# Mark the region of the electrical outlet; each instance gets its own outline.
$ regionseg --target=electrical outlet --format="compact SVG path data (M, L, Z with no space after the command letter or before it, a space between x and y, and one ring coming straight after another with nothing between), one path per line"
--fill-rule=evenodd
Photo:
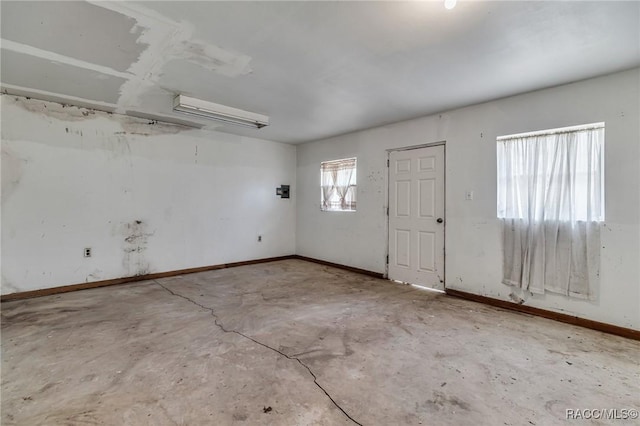
M262 242L262 235L258 235L258 242Z
M88 248L84 248L84 257L91 257L92 255L92 250L89 246Z

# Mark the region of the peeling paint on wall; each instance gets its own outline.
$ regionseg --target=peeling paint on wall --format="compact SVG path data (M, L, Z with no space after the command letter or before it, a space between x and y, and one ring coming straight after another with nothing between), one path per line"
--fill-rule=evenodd
M179 124L175 124L149 119L139 118L78 107L52 102L38 100L24 97L1 94L3 101L17 106L29 112L38 114L48 118L71 123L79 123L79 125L69 124L64 124L64 133L76 136L80 139L66 138L66 145L88 150L88 146L82 144L87 119L106 119L113 123L117 123L121 130L116 130L112 132L93 130L96 136L102 136L105 143L105 147L111 154L122 155L128 155L132 153L126 135L149 136L173 135L183 132L193 131L194 128ZM3 140L11 140L8 135L3 134ZM7 162L10 158L10 154L7 154ZM7 170L13 170L8 165Z
M86 277L85 282L88 282L97 281L101 280L102 274L103 271L100 269L95 269L93 272Z
M96 116L96 111L94 110L62 104L37 100L29 98L13 96L14 104L30 112L54 118L65 121L83 121L88 118L92 118ZM8 95L2 94L2 96L10 96Z
M121 134L125 134L145 136L161 135L176 134L180 132L192 130L191 128L185 126L161 122L154 120L146 120L131 118L124 115L120 121L123 131Z
M291 254L295 251L293 229L295 204L277 202L266 183L295 181L295 146L253 139L80 108L2 94L2 173L3 197L10 195L9 202L2 202L2 290L4 294L222 263ZM247 188L270 195L253 197L245 203L244 194ZM267 236L263 244L254 244L257 227ZM237 168L243 172L227 183L228 170ZM83 257L83 247L95 248L90 260Z
M154 235L156 231L149 231L146 223L141 220L137 219L130 222L125 223L121 225L121 233L124 237L123 239L124 243L123 250L124 254L123 261L123 265L130 275L144 275L149 273L149 264L144 257L144 253L147 249L149 237Z

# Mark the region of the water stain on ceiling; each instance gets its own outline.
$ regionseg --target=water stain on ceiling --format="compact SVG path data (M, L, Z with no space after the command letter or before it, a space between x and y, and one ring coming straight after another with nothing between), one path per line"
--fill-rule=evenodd
M640 65L640 2L460 2L454 10L445 10L441 2L322 2L42 1L36 2L2 1L2 91L152 119L210 128L234 134L292 143L310 141L631 68ZM260 130L244 129L180 115L172 111L172 101L177 93L270 116L271 126Z

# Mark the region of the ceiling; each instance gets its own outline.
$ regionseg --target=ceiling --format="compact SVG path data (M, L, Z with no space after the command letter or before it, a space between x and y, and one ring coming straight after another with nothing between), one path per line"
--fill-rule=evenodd
M445 10L442 1L330 2L219 2L215 1L107 2L1 2L1 85L5 92L137 116L211 128L219 131L291 143L305 142L631 68L640 65L640 2L536 2L460 1L454 10ZM271 126L256 130L203 121L172 112L172 100L177 93L270 116Z

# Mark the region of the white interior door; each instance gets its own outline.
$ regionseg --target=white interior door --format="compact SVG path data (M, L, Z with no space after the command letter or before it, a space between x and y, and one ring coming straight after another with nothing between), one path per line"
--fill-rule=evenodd
M444 145L391 152L389 164L389 244L388 277L392 279L437 289L444 290Z

